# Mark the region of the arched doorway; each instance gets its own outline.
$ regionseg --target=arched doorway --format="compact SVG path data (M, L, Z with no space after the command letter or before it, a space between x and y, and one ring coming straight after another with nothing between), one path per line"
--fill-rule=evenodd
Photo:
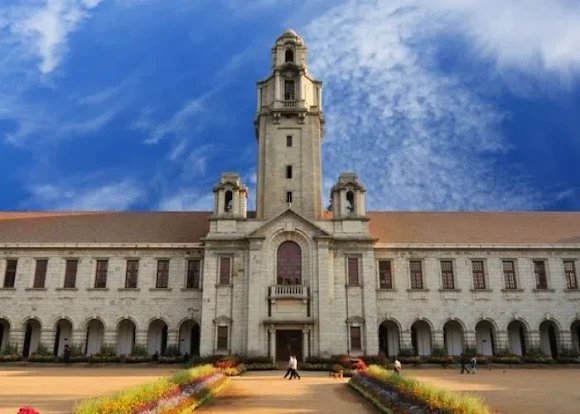
M93 319L88 322L87 327L85 349L85 354L89 356L100 352L104 341L104 324L98 319Z
M571 332L573 348L576 352L580 352L580 320L577 320L572 323L571 328Z
M399 327L394 321L388 320L382 323L379 327L379 351L385 355L390 357L399 355L400 343L400 338Z
M559 330L557 326L552 320L546 320L541 323L539 328L540 332L540 345L542 352L546 355L550 356L555 359L558 357L558 348Z
M186 320L181 324L179 332L179 349L181 354L184 355L187 353L191 356L199 356L200 342L200 327L195 321L191 320Z
M464 334L462 324L455 320L450 320L443 325L444 340L444 344L447 355L453 356L457 356L462 354L464 349Z
M71 344L72 340L72 324L69 320L65 319L61 319L56 323L55 328L55 338L53 351L53 355L58 356L62 355L64 351L65 344Z
M147 346L149 354L152 355L156 353L159 355L164 355L167 345L167 341L168 329L167 325L163 320L159 319L155 319L150 323L148 331L148 339Z
M129 319L123 319L118 323L117 330L117 355L129 355L132 353L133 347L135 343L136 327L133 321Z
M494 355L495 349L495 330L494 326L490 321L486 320L482 320L476 324L475 330L476 332L476 346L478 354L488 356Z
M9 323L6 319L0 319L0 354L5 350L8 345L9 341L10 324Z
M515 319L514 321L510 322L508 326L508 336L509 352L513 354L522 356L526 355L527 343L527 329L524 323Z
M27 357L37 351L40 341L40 337L41 325L39 321L35 319L31 319L26 322L25 327L25 331L23 347L23 356Z
M414 323L411 327L411 336L412 344L414 351L416 355L425 356L431 356L431 345L432 341L431 328L427 322L423 320L419 320Z
M277 253L277 284L281 285L290 284L294 284L298 285L302 283L302 274L301 270L302 266L301 249L299 245L292 241L286 241L279 245Z

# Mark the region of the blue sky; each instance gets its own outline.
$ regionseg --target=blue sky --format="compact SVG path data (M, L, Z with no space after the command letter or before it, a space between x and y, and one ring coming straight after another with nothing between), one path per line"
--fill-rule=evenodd
M299 32L309 45L311 74L325 82L324 96L327 125L323 146L324 198L341 171L355 170L367 188L368 208L379 210L580 210L580 2L569 0L391 0L387 1L265 0L4 0L0 6L0 210L209 210L212 204L212 188L222 171L238 171L250 189L251 206L255 195L256 144L253 127L256 81L267 77L270 66L270 50L276 37L290 26Z

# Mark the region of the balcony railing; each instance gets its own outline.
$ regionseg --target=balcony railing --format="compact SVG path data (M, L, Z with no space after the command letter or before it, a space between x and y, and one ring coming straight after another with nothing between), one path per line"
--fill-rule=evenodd
M298 104L298 100L284 100L283 102L283 106L286 108L293 108L297 107Z
M270 286L270 298L299 298L301 299L309 297L308 287L303 285L276 285Z

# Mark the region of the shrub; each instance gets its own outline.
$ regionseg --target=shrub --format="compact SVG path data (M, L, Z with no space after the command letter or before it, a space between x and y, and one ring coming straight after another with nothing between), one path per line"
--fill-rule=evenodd
M131 355L134 356L148 356L149 354L147 349L145 346L137 344L135 344L132 346Z
M271 370L275 370L278 368L276 364L275 364L271 362L267 363L248 363L244 364L246 368L247 371L254 371Z
M409 357L416 356L415 350L412 348L400 348L399 350L398 356L399 361L401 357Z
M18 347L15 343L11 342L8 342L5 346L0 355L9 355L9 356L13 355L18 354Z
M177 345L168 345L162 355L165 356L173 357L180 356L182 355Z

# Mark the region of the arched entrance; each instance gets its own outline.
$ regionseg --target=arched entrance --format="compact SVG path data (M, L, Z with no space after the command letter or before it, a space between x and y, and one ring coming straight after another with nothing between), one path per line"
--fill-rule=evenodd
M31 319L26 322L25 327L25 331L23 347L23 356L27 357L37 351L40 341L40 337L41 325L39 321L35 319Z
M450 320L443 325L444 340L444 344L447 355L453 356L457 356L462 354L464 349L464 336L462 324L455 320Z
M400 344L400 337L399 328L397 324L393 321L387 320L380 325L378 334L379 336L379 351L385 355L390 357L392 356L396 356L399 354Z
M200 327L195 321L191 320L185 320L181 325L179 331L179 350L182 355L184 355L187 353L191 356L199 356L200 342Z
M577 320L572 323L571 328L571 332L573 348L576 352L580 352L580 320Z
M416 355L425 356L431 356L431 345L432 341L431 328L427 322L423 320L419 320L414 323L411 327L411 336L412 344L414 351Z
M118 323L117 330L117 355L129 355L132 353L133 347L135 343L136 327L133 321L129 319L123 319Z
M490 321L486 320L482 320L476 324L475 330L476 332L476 346L478 354L488 356L494 355L495 349L495 330L494 326Z
M8 345L9 338L10 326L9 322L5 319L0 319L0 353L1 353L5 350Z
M514 321L510 322L508 326L508 337L509 351L513 354L522 356L526 355L527 343L527 329L524 323L515 319Z
M104 324L98 319L93 319L88 322L87 327L86 339L85 348L85 354L89 356L100 352L104 341Z
M302 266L301 249L299 245L292 241L286 241L281 243L277 252L277 284L281 285L290 284L294 284L298 285L302 283L302 271L301 273Z
M152 355L156 353L159 355L164 355L167 345L167 341L168 329L167 324L163 320L159 319L155 319L150 323L148 331L147 346L148 352Z
M541 323L539 328L540 332L540 345L542 352L546 355L550 356L555 359L558 357L558 346L559 330L557 326L552 320L546 320Z
M53 351L53 355L58 356L63 355L65 343L70 345L72 341L72 324L69 320L65 319L61 319L56 323L55 328L55 338Z

